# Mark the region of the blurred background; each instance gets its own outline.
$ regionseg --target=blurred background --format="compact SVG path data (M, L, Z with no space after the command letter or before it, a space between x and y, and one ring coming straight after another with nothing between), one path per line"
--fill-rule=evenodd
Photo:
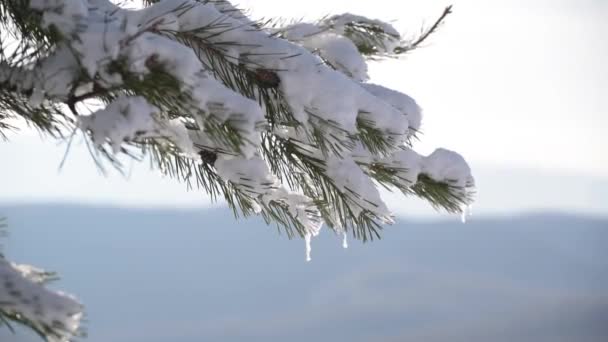
M57 287L76 294L87 305L89 341L93 342L343 340L358 341L605 341L608 337L608 140L608 43L607 0L537 0L371 1L313 0L289 3L273 0L240 1L256 17L318 18L328 14L350 12L391 21L403 33L415 35L425 23L431 23L447 4L454 3L454 12L425 47L399 59L371 63L370 80L412 95L424 107L423 134L415 149L426 154L441 146L460 152L469 160L479 189L471 220L463 225L458 217L442 215L418 200L385 194L398 222L384 230L382 240L364 244L351 240L349 249L341 249L342 239L326 230L313 243L313 262L305 263L303 240L291 240L256 219L236 221L222 203L212 204L206 195L150 171L147 163L130 162L126 176L111 171L106 177L98 172L83 142L75 140L62 169L58 170L67 145L42 139L26 129L0 144L0 215L9 218L9 237L0 241L10 259L58 271L62 278ZM0 341L37 342L28 332L1 330Z

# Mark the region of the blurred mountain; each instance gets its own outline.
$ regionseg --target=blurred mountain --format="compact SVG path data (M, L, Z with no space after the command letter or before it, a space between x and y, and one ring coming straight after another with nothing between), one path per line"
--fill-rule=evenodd
M78 295L87 306L88 342L309 341L346 341L507 342L606 341L608 331L608 219L553 213L540 213L509 217L474 218L465 225L455 219L436 221L402 221L384 230L382 240L363 244L352 240L347 250L341 248L341 238L327 231L313 241L313 262L304 262L304 243L300 239L290 240L257 219L235 221L229 211L221 209L197 210L147 210L59 205L0 206L0 215L9 217L9 238L3 241L6 254L14 261L25 262L58 271L63 279L55 286ZM13 335L1 328L0 342L29 342L38 340L23 332Z

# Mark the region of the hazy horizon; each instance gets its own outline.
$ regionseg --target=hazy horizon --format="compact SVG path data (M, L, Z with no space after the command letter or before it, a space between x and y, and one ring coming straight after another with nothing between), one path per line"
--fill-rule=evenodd
M76 294L86 305L87 316L85 326L90 336L82 342L197 342L202 340L219 341L347 341L508 342L603 342L608 333L608 253L608 219L548 213L494 218L474 218L465 225L456 220L422 221L402 220L382 232L383 240L363 244L350 239L348 250L341 249L341 237L326 230L313 241L312 262L305 262L304 243L301 239L289 240L257 219L234 221L229 210L155 210L54 205L48 206L0 206L0 215L9 216L9 238L1 240L8 255L17 262L25 261L58 272L62 279L53 286ZM14 336L6 329L0 329L0 340L9 342L37 342L37 338L19 329Z

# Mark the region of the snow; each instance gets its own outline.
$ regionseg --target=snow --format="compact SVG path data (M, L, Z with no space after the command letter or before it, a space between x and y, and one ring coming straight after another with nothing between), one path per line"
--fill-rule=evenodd
M47 58L42 61L37 73L32 75L34 84L34 94L38 92L42 94L37 96L65 98L69 93L69 91L78 75L78 64L76 59L68 46L64 44L60 44L56 51ZM40 104L38 100L32 100L33 104ZM37 97L33 95L34 99Z
M382 200L378 189L373 182L352 159L331 158L327 160L326 169L326 173L333 181L336 186L342 193L350 194L350 198L354 205L351 206L354 216L358 216L362 210L368 210L373 212L381 218L386 223L392 223L391 213L386 205Z
M356 45L369 45L375 47L379 54L391 54L400 44L400 33L390 24L383 21L349 13L344 13L344 14L332 16L321 23L326 27L330 27L335 33L349 37ZM365 39L363 35L349 34L349 27L352 23L364 26L377 28L386 34L382 39L376 40Z
M325 20L327 23L331 24L332 28L340 31L344 31L347 24L354 23L361 23L371 25L378 27L383 31L389 35L395 37L399 37L400 33L390 24L380 20L375 19L371 19L366 17L349 13L343 13L345 14L335 15Z
M107 106L105 109L99 110L88 116L80 117L79 121L79 125L83 130L91 132L93 142L98 146L100 146L109 141L114 152L119 152L121 146L124 141L129 141L148 136L160 135L161 129L154 118L159 112L158 108L148 103L145 98L140 96L132 97L121 96Z
M270 172L264 160L257 156L249 159L237 158L231 158L228 156L220 155L214 165L220 175L226 180L236 184L245 185L245 190L254 194L264 194L277 186L277 183L274 177Z
M105 0L91 0L89 9L86 1L37 0L32 2L31 8L54 14L46 25L55 25L62 32L73 32L74 18L86 19L75 32L79 36L70 45L59 50L63 55L73 51L79 56L78 62L92 78L97 74L109 85L122 82L117 75L111 75L106 68L110 62L127 56L131 72L143 75L149 72L148 63L160 64L168 72L190 89L198 109L209 112L209 102L220 103L225 107L229 104L238 104L237 108L228 108L216 114L221 123L230 118L221 116L235 114L240 119L249 119L245 127L237 127L250 134L246 138L252 138L264 116L260 107L239 95L230 91L204 73L203 65L191 48L145 29L153 27L156 32L161 30L189 32L205 26L209 29L198 35L212 43L235 42L230 49L235 58L242 57L243 63L258 65L270 70L278 70L281 87L294 116L302 125L330 123L339 131L355 134L357 119L363 118L388 135L407 135L408 120L395 108L376 96L365 91L356 81L367 80L367 65L354 43L342 35L348 22L355 20L380 27L390 35L399 35L391 26L379 21L348 15L331 17L324 23L332 31L314 33L314 27L302 25L294 27L292 39L301 39L302 47L254 28L250 20L227 1L204 3L190 1L180 2L165 0L142 10L125 10ZM51 94L52 89L67 89L76 78L77 65L66 55L48 62L67 61L55 68L43 66L41 70L55 72L58 68L72 70L59 79L45 80L40 91ZM335 70L323 64L321 60L307 49L316 50ZM41 96L37 94L31 98L36 102ZM289 40L291 29L285 32ZM178 5L182 10L173 12ZM252 156L252 151L248 150L247 156Z
M47 278L47 273L42 269L29 265L11 263L11 266L21 273L23 277L24 277L35 283L44 283Z
M109 143L114 153L119 153L123 141L136 141L146 138L166 138L179 148L184 154L196 159L197 153L184 125L179 119L169 120L163 120L159 117L160 109L149 103L144 97L138 96L131 97L121 96L104 108L89 115L79 117L78 123L80 128L89 132L95 145L100 146Z
M422 170L422 157L410 148L404 148L396 152L390 156L379 160L379 163L386 165L388 167L398 170L397 176L402 184L407 187L413 185L418 181L418 177Z
M87 7L87 1L79 0L30 0L30 8L34 10L42 11L43 13L42 21L43 27L47 27L53 26L61 33L66 36L71 35L77 28L80 20L86 18L88 10Z
M225 180L230 182L244 192L249 194L255 202L258 207L262 205L269 206L272 202L284 204L291 215L299 220L305 230L305 235L315 236L319 234L322 224L318 211L314 208L312 199L300 194L287 190L277 179L271 172L265 160L257 156L247 159L239 157L220 155L214 165L220 176Z
M466 188L473 180L470 167L462 156L455 152L443 148L439 148L430 155L424 158L422 162L422 172L438 182L445 182L460 188Z
M378 56L390 55L401 42L401 36L393 26L385 22L347 13L330 17L315 23L299 23L276 29L259 29L251 19L227 1L164 0L143 9L126 9L106 0L31 0L32 10L43 11L43 25L56 27L64 36L73 38L59 44L52 54L31 70L22 70L9 74L4 71L6 65L0 64L0 80L9 79L13 83L31 90L30 104L37 107L47 98L67 99L75 87L92 89L91 79L98 88L122 87L123 76L110 68L113 62L121 61L129 73L143 80L159 67L178 82L184 95L182 119L170 119L162 105L140 96L120 96L102 109L77 117L79 127L88 132L96 146L108 145L118 154L123 143L145 138L169 140L186 156L198 159L199 147L219 154L214 166L220 177L250 196L257 212L272 204L280 204L305 227L308 260L312 236L318 235L323 223L312 199L280 182L272 172L261 154L262 134L283 138L297 145L302 153L324 161L323 172L336 189L346 196L347 204L355 216L367 210L386 223L393 223L392 215L380 196L377 185L368 174L374 163L395 170L400 187L406 188L415 184L421 174L466 190L473 184L472 172L462 156L441 148L425 158L408 147L413 135L421 129L422 109L413 98L399 91L367 82L369 77L366 59L357 46L373 46ZM270 133L263 106L227 87L207 69L208 57L198 55L192 48L171 36L177 33L186 34L220 48L230 60L254 70L274 71L279 79L278 87L297 125L291 127L275 125ZM359 126L362 122L380 133L391 145L384 151L373 153L359 138ZM231 146L208 131L210 123L230 126L241 135L242 146ZM321 131L329 142L344 147L340 153L322 149L310 136L313 129ZM360 33L361 28L380 30L384 33L375 41ZM185 122L198 125L198 130L186 129ZM90 80L81 81L82 69Z
M128 44L125 53L129 60L129 70L135 73L144 75L150 73L149 64L157 66L162 65L164 70L182 82L184 86L192 86L197 80L197 74L203 71L203 67L193 50L184 45L165 37L150 33L143 33Z
M333 67L350 77L358 81L364 81L368 79L368 68L365 60L358 50L355 44L349 39L320 27L307 23L298 23L280 30L283 38L298 43L310 51L318 53L323 59Z
M393 127L396 119L402 115L395 109L367 92L345 75L324 65L318 57L303 48L255 29L234 18L224 16L218 28L211 28L206 36L212 42L239 42L243 45L235 45L236 57L247 55L245 62L263 67L269 70L276 70L281 80L281 88L296 119L306 126L311 118L310 112L326 121L334 123L341 129L351 133L356 133L356 119L360 113L373 113L372 119L377 127L387 130ZM323 46L331 58L338 60L354 73L362 76L366 69L355 48L336 36L316 38L316 45ZM214 6L198 4L179 18L180 29L185 31L217 23L222 16ZM232 30L226 30L226 26L236 28ZM223 34L213 35L215 31ZM291 58L280 58L291 55ZM338 97L342 101L334 101Z
M16 265L0 258L0 301L2 310L10 314L18 315L28 320L41 330L50 327L57 332L59 336L48 336L50 342L66 342L77 333L83 313L82 305L73 297L64 293L47 290L40 282L40 275L42 271L32 267Z
M413 98L403 93L375 84L368 83L363 85L363 87L372 94L385 101L395 108L402 112L407 117L407 121L409 125L409 136L420 130L422 119L422 109Z
M199 151L194 145L192 139L190 139L189 132L186 128L183 122L179 119L174 119L167 122L161 122L162 127L161 130L180 150L184 154L196 160L201 159L198 153Z
M255 29L242 13L236 10L227 2L212 3L163 1L142 10L124 10L105 0L93 0L86 13L78 4L83 5L83 1L36 1L32 2L32 8L64 17L48 23L56 26L63 32L72 32L73 28L67 23L75 17L87 19L75 32L78 36L70 45L59 48L56 58L49 58L41 69L43 74L62 75L44 78L41 85L34 88L47 95L66 96L65 92L77 78L78 65L82 66L92 78L97 74L106 86L117 85L122 81L119 75L109 73L108 64L120 58L127 58L130 71L143 76L149 73L149 64L159 65L183 84L184 91L188 91L193 97L193 112L211 113L219 122L239 122L238 130L244 132L246 141L252 141L254 146L245 146L242 152L247 157L253 156L259 140L259 128L264 122L263 111L258 104L230 90L207 74L202 63L191 48L153 32L145 32L145 28L193 33L200 27L208 27L198 35L212 43L234 42L230 49L234 58L242 57L243 63L257 65L269 70L278 70L281 89L295 117L303 126L332 124L335 135L347 141L349 135L357 134L357 119L362 118L374 127L390 136L399 136L397 143L404 141L408 133L408 121L399 110L362 88L358 82L367 79L367 65L352 41L336 33L329 32L307 35L296 32L294 38L303 38L302 44L308 48L316 50L337 70L332 69L303 47L275 37L264 31ZM347 17L331 18L334 30L341 31ZM42 96L36 92L31 101L36 104ZM74 63L72 53L76 53L79 63ZM195 116L200 125L206 119ZM172 13L178 5L182 10Z

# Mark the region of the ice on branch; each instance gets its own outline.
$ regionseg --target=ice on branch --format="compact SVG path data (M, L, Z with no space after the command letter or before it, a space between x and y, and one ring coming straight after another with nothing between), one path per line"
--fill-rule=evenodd
M0 257L0 316L5 315L28 325L47 338L48 342L66 342L77 335L83 313L83 307L75 298L64 293L51 291L43 287L43 282L46 278L43 271L26 266L13 264Z

